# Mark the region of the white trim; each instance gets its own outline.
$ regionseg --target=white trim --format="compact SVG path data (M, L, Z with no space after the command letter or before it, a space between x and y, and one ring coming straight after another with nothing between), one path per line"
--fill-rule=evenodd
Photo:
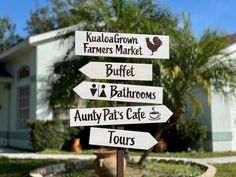
M9 83L13 82L14 79L11 77L0 77L0 83Z
M52 39L58 37L60 37L64 35L69 33L70 32L76 31L80 26L78 25L74 25L69 27L63 28L56 30L51 31L36 35L32 36L27 38L23 41L11 48L1 54L0 55L0 61L12 54L20 50L25 47L32 46L36 46L37 44L46 40Z
M0 55L0 61L6 57L25 47L29 45L29 39L28 38L18 44L9 49L1 54Z
M78 25L73 25L75 26L71 26L69 27L63 28L56 30L51 31L44 33L32 36L29 39L29 44L35 45L36 44L37 46L37 43L50 39L63 36L64 35L69 33L70 32L76 31L78 29Z

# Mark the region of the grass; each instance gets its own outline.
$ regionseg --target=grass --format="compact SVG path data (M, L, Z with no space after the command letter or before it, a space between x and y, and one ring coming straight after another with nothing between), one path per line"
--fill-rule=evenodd
M197 176L203 173L203 171L197 166L192 166L189 164L181 164L163 163L159 162L159 163L152 161L148 161L146 162L145 163L145 167L142 168L138 167L136 163L129 163L125 171L125 177L190 177ZM93 177L95 176L95 172L92 168L92 167L87 169L83 170L76 171L64 174L60 174L55 177Z
M46 149L46 150L39 152L36 153L43 154L79 154L75 152L73 152L60 150L54 149ZM89 150L84 150L82 154L85 154L83 155L87 154L90 155L88 154L93 154L93 150L91 149Z
M152 153L154 152L150 153L150 156L167 157L190 158L202 158L219 157L232 156L236 156L236 152L182 152L172 153L174 152L168 153L170 152L162 153ZM47 150L39 152L41 154L79 154L77 153L71 152L58 150L50 149ZM140 156L144 153L142 152L134 151L130 151L129 154L131 156ZM93 154L93 150L85 150L84 149L83 154Z
M212 164L217 168L217 172L215 177L236 177L236 163L228 163L226 164Z
M236 156L236 152L175 152L177 153L171 152L172 153L167 152L165 153L151 153L150 156L167 157L171 157L188 158L204 158L219 157ZM129 154L132 155L132 152Z
M157 177L157 173L163 177L173 177L177 176L180 177L195 176L198 172L199 169L193 168L187 164L183 166L174 164L159 163L147 162L145 164L145 168L140 169L136 164L130 164L127 169L125 177L138 177L138 175L143 174L143 177ZM60 160L36 160L24 159L26 160L9 159L5 157L0 156L0 177L27 177L29 172L30 171L37 168L51 164L64 163L70 161ZM236 163L230 163L226 164L213 164L217 169L216 177L236 177ZM89 175L94 177L94 173L93 169L86 168L77 172L73 172L60 177L89 177ZM130 170L130 168L133 169L134 170ZM165 174L161 173L164 172Z
M39 167L47 165L56 163L60 163L60 161L58 160L26 160L28 159L23 160L9 159L5 157L0 157L0 176L3 177L27 177L29 172L30 171Z

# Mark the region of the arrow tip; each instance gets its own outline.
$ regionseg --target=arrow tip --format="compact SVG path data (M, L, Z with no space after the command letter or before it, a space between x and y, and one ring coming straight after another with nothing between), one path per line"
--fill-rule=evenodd
M90 62L88 63L79 69L79 71L88 77L91 78L90 76L92 74L90 73L92 69L90 66Z
M73 89L74 92L81 97L83 96L83 90L84 88L83 87L85 83L86 82L82 82L75 87Z
M147 134L149 134L149 138L147 138L147 141L149 142L146 143L148 147L145 149L150 149L151 148L159 142L149 133Z

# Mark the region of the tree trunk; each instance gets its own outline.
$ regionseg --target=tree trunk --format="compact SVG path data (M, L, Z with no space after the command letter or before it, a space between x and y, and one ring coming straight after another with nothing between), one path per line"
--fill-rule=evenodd
M183 117L183 113L178 113L180 114L176 114L172 115L168 122L167 122L161 125L163 126L159 127L161 128L157 130L154 136L157 140L159 140L162 134L171 124L176 122ZM148 156L150 152L152 152L155 146L153 146L153 147L143 153L143 154L138 162L139 167L140 166L143 166L144 161L145 161Z
M143 166L143 164L150 152L152 152L155 146L154 146L148 150L144 152L140 159L138 163L139 166ZM163 132L169 125L169 123L164 123L158 131L157 130L154 136L158 141Z

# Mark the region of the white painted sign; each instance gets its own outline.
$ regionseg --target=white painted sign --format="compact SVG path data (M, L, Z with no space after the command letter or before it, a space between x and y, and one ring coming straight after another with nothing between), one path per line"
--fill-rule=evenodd
M138 34L118 33L97 32L85 31L75 31L75 55L92 56L117 57L136 58L164 59L169 59L169 36L161 35Z
M84 81L77 86L73 89L80 97L84 99L101 100L115 101L132 102L152 103L157 104L162 104L163 98L163 87L145 86L136 85L120 84L104 83L92 82L88 82Z
M163 123L167 121L173 113L164 105L155 105L151 106L141 106L119 107L112 107L92 108L88 108L70 109L70 126L97 126L106 125L133 124L156 123Z
M149 149L157 143L156 139L150 135L150 133L145 132L131 131L119 130L115 129L111 129L97 128L91 127L90 130L89 144L92 145L108 146L113 147L129 148L134 149L141 149L145 150Z
M152 64L141 64L123 63L119 63L109 62L111 63L103 62L90 62L78 70L80 70L82 73L89 77L89 78L94 79L121 80L144 80L151 81L152 79Z

